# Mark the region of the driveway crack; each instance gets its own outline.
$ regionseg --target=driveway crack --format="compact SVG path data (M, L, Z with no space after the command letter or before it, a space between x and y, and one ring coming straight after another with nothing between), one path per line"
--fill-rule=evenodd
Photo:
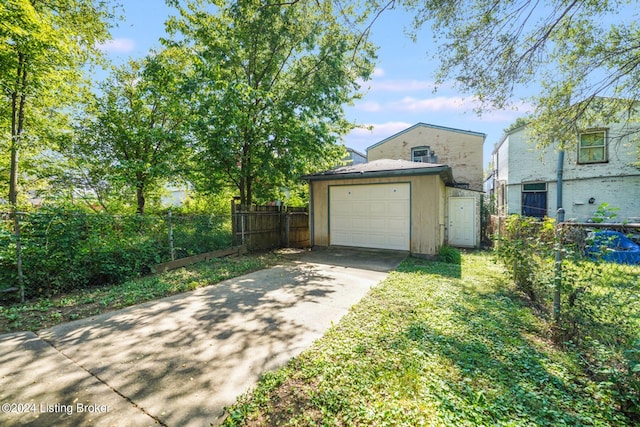
M169 427L162 420L148 412L145 408L139 405L130 398L112 386L107 382L86 368L77 361L55 346L54 342L43 337L38 333L36 332L37 337L47 344L58 353L101 383L114 393L124 399L137 409L157 422L160 426Z

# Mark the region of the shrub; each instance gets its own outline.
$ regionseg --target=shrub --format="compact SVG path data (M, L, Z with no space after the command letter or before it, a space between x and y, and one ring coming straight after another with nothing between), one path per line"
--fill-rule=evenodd
M551 261L554 245L555 228L553 219L546 218L541 221L534 218L515 215L511 215L506 220L503 233L498 239L496 254L511 275L515 286L527 296L532 302L539 303L544 301L549 292L549 284L552 278L550 274L553 270Z
M170 259L169 237L167 216L137 215L110 215L103 213L89 213L79 210L50 207L20 217L23 272L26 298L53 295L84 287L117 283L149 272L151 266ZM174 244L179 255L187 256L230 246L229 219L215 216L185 216L173 218ZM16 247L12 221L7 217L0 224L0 277L2 289L17 287ZM6 302L15 297L15 293L2 293L1 296Z
M550 326L557 343L572 348L577 354L586 371L597 384L603 399L613 403L632 420L640 421L640 313L637 295L640 291L640 266L624 265L585 258L584 249L589 243L584 230L564 225L556 237L553 220L538 221L534 219L512 216L507 219L504 232L499 238L496 253L512 277L515 285L540 307L548 308L552 300L550 291L554 286L554 256L557 250L562 255L560 288L561 292L561 314L559 320Z
M438 261L451 264L461 264L461 255L460 251L456 248L449 246L444 245L440 247L437 259Z

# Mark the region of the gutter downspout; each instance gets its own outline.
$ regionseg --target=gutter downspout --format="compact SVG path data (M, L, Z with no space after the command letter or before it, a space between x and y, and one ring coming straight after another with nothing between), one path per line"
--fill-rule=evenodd
M556 208L559 209L563 208L563 174L564 154L565 154L564 150L560 150L558 153L557 176L557 199L556 204L557 204Z
M557 322L560 320L561 312L561 296L562 274L562 252L558 246L555 252L554 284L553 303L553 311L554 321ZM562 192L563 186L563 176L564 150L560 150L558 154L557 177L557 207L556 230L555 240L559 242L561 237L561 233L559 224L563 223L565 219L565 211L563 207L563 196Z

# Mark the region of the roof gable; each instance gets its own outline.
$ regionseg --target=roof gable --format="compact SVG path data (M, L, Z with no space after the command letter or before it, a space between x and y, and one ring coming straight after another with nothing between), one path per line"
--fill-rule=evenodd
M468 130L464 130L442 126L430 124L420 122L412 126L399 132L384 139L366 148L367 153L371 149L381 145L404 134L412 131L417 128L422 127L453 132L481 137L483 138L483 143L486 136L486 134L478 132Z
M492 154L496 154L504 143L507 142L510 136L526 130L527 126L528 125L523 125L518 127L517 127L508 131L503 134L500 140L495 146L492 152Z

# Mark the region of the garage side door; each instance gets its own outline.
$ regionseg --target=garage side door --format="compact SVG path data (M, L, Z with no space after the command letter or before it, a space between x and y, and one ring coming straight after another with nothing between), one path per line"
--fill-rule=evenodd
M330 244L334 245L401 250L409 250L410 242L410 184L405 182L400 184L388 184L337 186L330 186L330 210L329 215L330 227Z
M452 246L461 247L474 247L476 243L476 229L475 225L476 213L476 206L474 197L449 197L449 229L448 244Z

